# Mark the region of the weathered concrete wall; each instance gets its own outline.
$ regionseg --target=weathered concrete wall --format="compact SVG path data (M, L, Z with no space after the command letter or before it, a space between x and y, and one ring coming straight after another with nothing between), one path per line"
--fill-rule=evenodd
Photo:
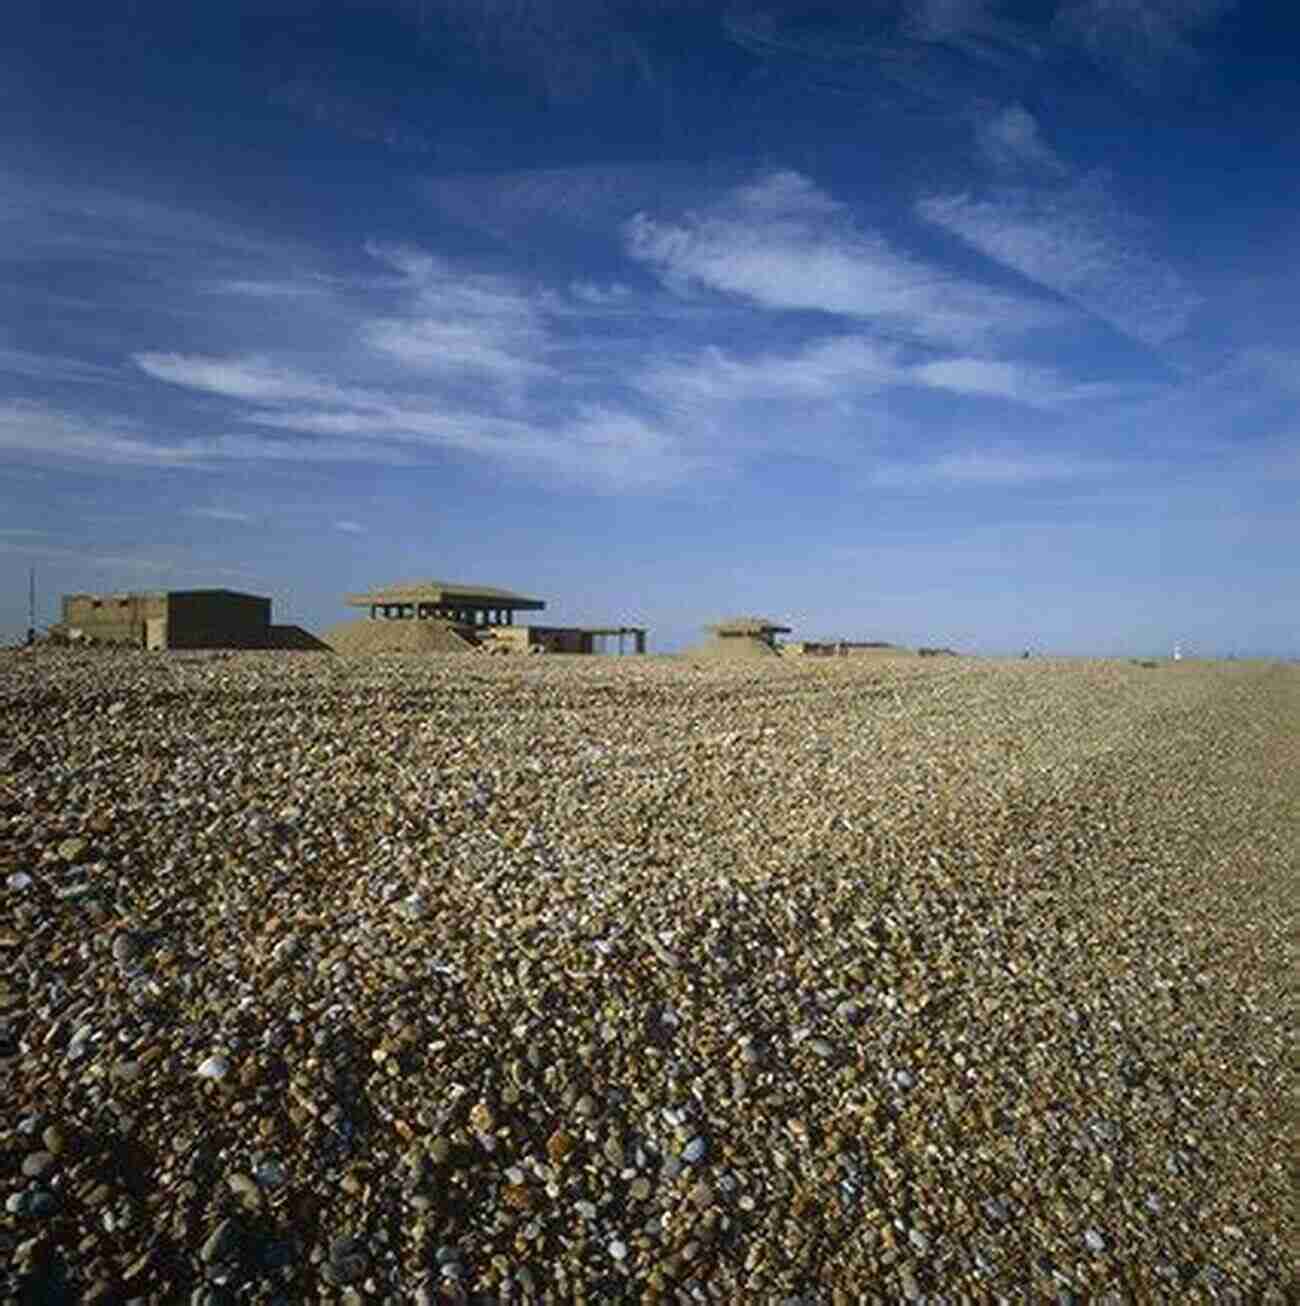
M75 594L62 596L62 625L65 631L80 630L86 636L98 642L145 647L146 622L151 618L165 618L167 614L167 595L159 593L134 593L130 594Z
M593 635L579 628L559 628L530 625L529 626L493 627L477 631L481 643L489 649L503 649L512 653L526 653L534 649L541 649L548 653L592 654L594 646Z
M168 622L167 647L178 649L219 648L266 648L270 624L270 599L227 591L174 591L168 594Z

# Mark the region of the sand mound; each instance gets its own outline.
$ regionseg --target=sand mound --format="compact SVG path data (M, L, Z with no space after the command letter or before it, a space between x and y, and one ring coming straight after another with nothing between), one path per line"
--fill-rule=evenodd
M325 642L336 652L344 654L367 655L387 653L464 653L477 651L477 646L449 623L436 620L373 620L362 618L341 623L331 628L324 635Z
M690 656L726 661L749 661L780 657L776 649L760 638L732 636L724 638L715 637L688 651Z

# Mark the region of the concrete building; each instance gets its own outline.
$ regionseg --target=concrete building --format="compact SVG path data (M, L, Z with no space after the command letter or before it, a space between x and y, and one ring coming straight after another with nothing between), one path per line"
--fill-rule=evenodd
M811 657L847 657L882 656L892 654L905 654L907 650L887 642L877 641L788 641L779 645L779 650L783 656L792 657L804 656Z
M513 625L515 613L521 611L539 611L545 608L545 602L495 587L454 584L447 582L430 580L378 587L364 593L348 595L344 599L348 606L366 608L372 620L417 620L436 619L471 628L484 628L496 625Z
M480 646L491 652L596 654L611 651L608 642L617 639L617 650L620 655L627 651L626 641L630 641L634 654L646 653L646 628L628 626L606 627L571 627L567 628L527 625L494 627L481 632Z
M708 628L714 638L721 641L736 640L756 640L776 649L776 635L790 633L791 627L785 626L767 618L755 616L744 616L726 619Z
M81 593L62 596L62 621L56 629L67 638L91 640L97 643L152 649L265 648L269 642L271 599L223 589L96 594Z
M689 650L687 656L729 660L766 659L778 656L781 650L775 639L778 634L788 633L791 629L765 617L747 616L730 618L707 627L710 637L703 643Z
M617 640L618 653L624 653L628 639L636 654L646 652L646 628L630 626L560 627L516 623L516 614L544 610L546 602L497 587L430 580L395 584L345 596L346 605L367 610L367 618L345 623L325 634L332 647L348 652L417 651L443 652L459 647L467 651L477 648L496 653L556 653L589 654L607 650L610 641ZM427 625L429 638L409 639L415 631L410 623Z

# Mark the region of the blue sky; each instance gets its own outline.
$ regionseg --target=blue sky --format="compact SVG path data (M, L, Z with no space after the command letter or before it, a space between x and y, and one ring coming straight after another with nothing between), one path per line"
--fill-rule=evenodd
M1292 72L1300 26L1282 7L1211 0L915 0L705 5L696 0L234 0L203 7L158 0L42 1L10 16L0 64L0 639L26 628L28 568L36 566L43 625L66 590L223 586L274 595L277 619L321 629L345 617L344 591L419 575L503 585L549 599L548 621L647 623L660 650L692 643L701 624L740 611L782 617L802 635L1067 653L1300 652L1300 315L1300 91Z

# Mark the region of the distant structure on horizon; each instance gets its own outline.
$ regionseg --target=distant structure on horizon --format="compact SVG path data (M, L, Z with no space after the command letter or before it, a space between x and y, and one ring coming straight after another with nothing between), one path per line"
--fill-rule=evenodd
M736 660L780 656L776 635L790 633L791 628L769 618L757 616L739 616L726 619L707 627L711 637L700 645L688 651L690 656Z
M785 656L829 657L845 657L909 653L909 650L885 641L824 640L820 641L788 641L778 645L778 651Z
M270 598L226 589L193 589L189 590L63 594L61 621L49 629L57 641L155 650L254 649L324 650L325 645L299 626L272 625Z
M165 591L67 594L62 597L62 620L51 632L72 641L150 649L266 648L269 640L271 607L270 598L223 589L198 589Z
M515 623L516 613L544 610L545 601L493 586L427 580L392 584L345 596L346 605L367 610L368 616L341 624L326 633L326 641L339 652L455 652L480 650L492 653L551 653L590 654L607 651L609 641L616 639L618 653L625 653L627 640L636 654L645 654L647 634L645 627L625 625L565 627Z

